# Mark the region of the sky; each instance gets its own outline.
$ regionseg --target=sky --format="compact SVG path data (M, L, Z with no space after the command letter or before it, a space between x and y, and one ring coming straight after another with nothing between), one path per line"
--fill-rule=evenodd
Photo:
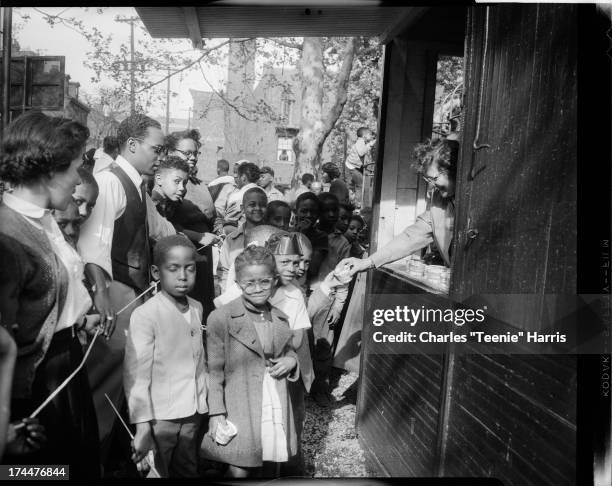
M51 27L41 14L32 7L14 8L13 20L14 26L14 35L23 50L40 51L40 55L58 55L66 57L66 74L71 75L71 81L80 82L80 91L92 94L96 92L99 86L89 80L95 73L84 65L86 54L91 49L90 45L79 33L61 25ZM96 26L104 32L113 32L112 47L116 49L123 43L129 46L130 30L129 24L114 22L115 16L128 17L138 16L132 7L117 7L105 8L102 14L98 14L93 6L86 11L79 7L62 8L40 7L41 11L52 15L73 16L82 20L85 26ZM199 70L195 70L179 79L174 77L171 82L171 90L178 94L171 100L171 118L188 118L188 109L193 103L188 89L209 90ZM207 80L217 89L221 88L226 75L225 70L221 68L212 68L205 71ZM151 113L154 117L165 116L165 103L152 108ZM178 42L181 50L192 49L190 40L185 39ZM151 75L154 80L160 79L166 75L160 71L159 75ZM162 82L158 89L165 94L166 82ZM137 27L134 32L136 37L144 35ZM29 20L23 20L23 14L29 15ZM223 41L223 39L215 39L211 44Z

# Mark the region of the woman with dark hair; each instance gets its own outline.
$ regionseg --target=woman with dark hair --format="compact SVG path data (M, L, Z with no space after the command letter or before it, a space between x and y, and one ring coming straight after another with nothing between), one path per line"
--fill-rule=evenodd
M365 259L350 258L342 260L337 267L338 270L348 267L352 274L374 268L403 258L425 247L431 243L435 243L445 266L450 267L451 261L452 240L455 212L455 206L454 199L459 143L450 137L426 141L416 146L414 151L417 171L433 191L429 209L417 217L416 222L406 228L390 242Z
M5 130L0 159L0 179L10 182L11 191L4 194L0 210L0 324L11 333L17 345L18 355L13 380L12 421L26 418L73 372L83 358L83 352L76 334L79 329L92 334L99 321L99 316L85 316L92 306L92 302L83 284L83 263L76 251L67 243L51 214L51 209L65 210L80 179L78 172L89 132L85 126L67 119L51 118L40 112L31 111L14 120ZM86 372L83 368L56 397L38 415L48 438L47 444L39 450L24 456L7 455L3 460L10 463L70 465L71 477L98 477L100 472L97 422ZM102 333L109 335L113 329L106 325Z
M194 129L179 131L170 133L166 137L165 143L168 150L173 155L181 156L189 164L190 168L189 180L192 184L197 185L201 184L202 180L196 177L198 170L197 164L201 146L199 130Z
M165 198L157 191L152 191L152 198L161 214L173 224L177 231L185 233L200 248L205 245L199 252L199 259L197 263L196 283L191 295L203 305L204 320L214 308L213 301L214 293L212 245L218 241L218 237L212 233L214 221L214 203L206 185L196 177L198 156L201 145L199 132L194 129L171 133L166 136L165 143L169 157L173 156L181 159L187 163L190 170L188 178L193 187L187 186L187 191L197 191L198 198L203 201L201 208L185 197L177 201L171 201ZM198 240L194 239L194 235L198 235ZM194 185L200 186L195 189Z

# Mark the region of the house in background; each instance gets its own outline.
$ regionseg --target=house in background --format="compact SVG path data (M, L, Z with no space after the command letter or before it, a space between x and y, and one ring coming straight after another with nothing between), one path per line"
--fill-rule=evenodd
M290 69L265 66L261 77L256 83L254 70L255 46L253 41L234 43L230 44L230 60L228 64L228 79L226 92L219 92L191 90L193 102L192 126L200 131L202 144L199 173L206 182L216 177L216 160L223 158L232 163L245 158L261 166L268 165L275 170L275 182L279 184L290 184L296 158L293 148L293 142L299 130L301 103L301 88L298 71ZM327 142L323 148L322 161L332 160Z

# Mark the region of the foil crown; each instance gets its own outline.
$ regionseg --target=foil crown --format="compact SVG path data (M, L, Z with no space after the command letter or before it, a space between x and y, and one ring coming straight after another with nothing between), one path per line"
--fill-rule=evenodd
M266 243L266 247L272 254L279 255L300 255L302 254L298 240L295 234L282 233L272 235Z

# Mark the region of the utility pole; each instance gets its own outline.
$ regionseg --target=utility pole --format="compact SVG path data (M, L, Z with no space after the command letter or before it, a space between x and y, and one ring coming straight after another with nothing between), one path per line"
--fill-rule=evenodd
M9 124L10 112L10 84L11 80L10 73L12 39L12 7L3 7L2 10L3 23L2 42L2 112L0 137L5 127Z
M130 109L132 116L135 112L135 70L134 49L135 51L134 42L134 22L139 20L139 17L132 17L128 18L117 18L116 21L130 23L130 44L131 50L129 63L130 63Z
M169 67L168 70L167 86L166 107L166 118L165 131L167 135L169 132L170 110L170 84L171 78L170 73L171 71Z

